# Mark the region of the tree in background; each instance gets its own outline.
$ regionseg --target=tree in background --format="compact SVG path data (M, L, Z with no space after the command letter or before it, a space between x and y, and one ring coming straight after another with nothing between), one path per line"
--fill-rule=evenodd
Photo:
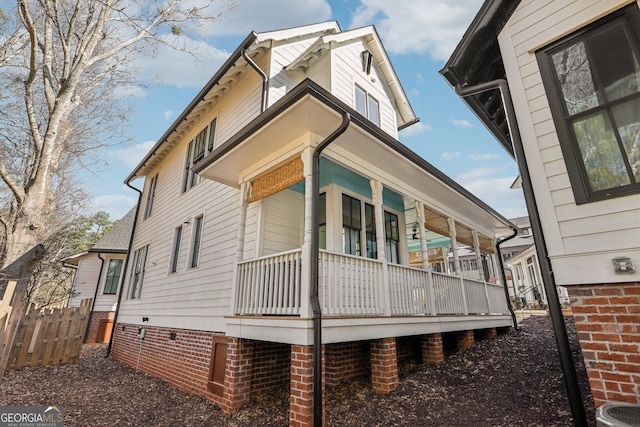
M38 309L55 305L68 300L71 295L73 268L63 268L62 260L68 257L88 250L110 230L118 221L109 221L109 215L104 212L99 212L91 216L81 216L66 227L57 231L48 238L44 244L47 251L45 256L36 266L33 272L27 288L26 299Z
M177 35L197 35L202 26L211 22L233 7L231 0L198 3L192 0L169 0L165 2L112 0L17 0L11 9L0 10L0 151L0 203L0 266L7 265L32 247L62 232L82 208L88 198L76 173L99 159L90 157L97 148L120 141L128 109L126 94L137 83L130 65L132 60L148 52L150 47L164 44L179 49Z

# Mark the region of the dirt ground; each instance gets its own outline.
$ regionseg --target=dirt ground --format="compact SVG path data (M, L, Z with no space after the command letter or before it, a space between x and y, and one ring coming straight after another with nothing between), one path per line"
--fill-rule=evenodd
M436 366L424 366L417 363L405 363L400 370L400 385L388 395L374 395L368 378L361 378L327 390L326 426L568 426L573 425L550 321L547 316L536 316L522 322L520 330L478 343L470 349L449 355L444 363ZM66 426L288 426L288 391L285 387L254 398L253 404L226 418L218 408L203 397L186 394L163 381L149 376L115 360L104 358L105 345L84 345L80 363L71 365L8 370L0 385L0 405L60 405L64 407ZM565 318L577 368L589 424L595 425L595 411L572 319Z

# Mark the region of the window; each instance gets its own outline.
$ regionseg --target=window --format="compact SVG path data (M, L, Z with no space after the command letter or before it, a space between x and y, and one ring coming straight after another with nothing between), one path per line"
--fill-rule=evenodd
M107 270L103 294L116 294L121 273L122 265L122 259L113 259L109 261Z
M174 234L173 246L171 256L170 273L176 273L178 269L179 254L180 250L182 235L183 227L181 226L175 229Z
M377 259L377 242L375 218L374 206L367 203L365 203L365 226L367 258Z
M135 299L140 297L142 285L144 277L145 267L148 249L148 245L147 245L139 249L134 252L133 259L130 281L130 286L129 299Z
M200 180L197 174L193 173L192 166L202 159L213 150L215 142L215 135L217 119L214 119L210 124L197 135L195 139L191 141L188 145L183 179L182 192L184 192L196 185Z
M361 226L361 208L360 201L343 193L342 198L343 222L343 246L345 254L357 255L361 254L360 246Z
M199 216L194 219L192 243L191 248L191 253L189 265L190 268L194 268L198 266L199 260L199 255L201 243L202 228L203 222L203 216Z
M319 216L319 240L318 244L320 249L326 249L327 226L326 225L326 193L322 193L319 195L318 218Z
M399 225L398 216L392 213L386 211L384 212L385 232L385 253L387 261L391 263L399 263L399 245L400 241L399 232Z
M640 28L640 13L635 3L537 52L543 80L577 204L640 192L640 46L637 33Z
M158 176L156 173L151 179L147 196L144 215L144 219L150 217L152 213L153 204Z
M355 107L356 111L366 117L375 124L379 126L380 124L380 117L379 104L378 100L373 97L369 94L361 87L359 85L355 85Z

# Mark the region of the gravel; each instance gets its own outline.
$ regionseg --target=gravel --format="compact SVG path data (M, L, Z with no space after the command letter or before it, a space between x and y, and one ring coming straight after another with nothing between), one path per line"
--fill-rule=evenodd
M372 392L368 378L359 378L326 390L326 426L569 426L573 424L550 320L545 316L536 316L523 321L519 330L477 343L470 349L448 355L445 362L436 366L425 366L415 362L405 362L400 368L400 385L388 395L377 395ZM226 418L217 406L202 397L184 393L161 380L147 375L113 359L104 359L105 345L84 345L79 364L7 370L0 386L0 405L60 405L64 407L66 426L288 426L288 389L284 387L254 396L251 405ZM595 410L572 317L566 317L565 321L578 373L581 391L589 423L595 426Z

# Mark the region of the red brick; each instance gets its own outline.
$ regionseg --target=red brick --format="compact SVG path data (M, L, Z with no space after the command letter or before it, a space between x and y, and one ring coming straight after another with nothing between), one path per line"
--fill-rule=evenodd
M623 293L622 289L618 288L609 287L594 289L592 294L598 296L619 295L622 295Z
M621 352L634 353L638 353L638 345L630 344L617 344L613 343L609 345L610 352L611 351Z

